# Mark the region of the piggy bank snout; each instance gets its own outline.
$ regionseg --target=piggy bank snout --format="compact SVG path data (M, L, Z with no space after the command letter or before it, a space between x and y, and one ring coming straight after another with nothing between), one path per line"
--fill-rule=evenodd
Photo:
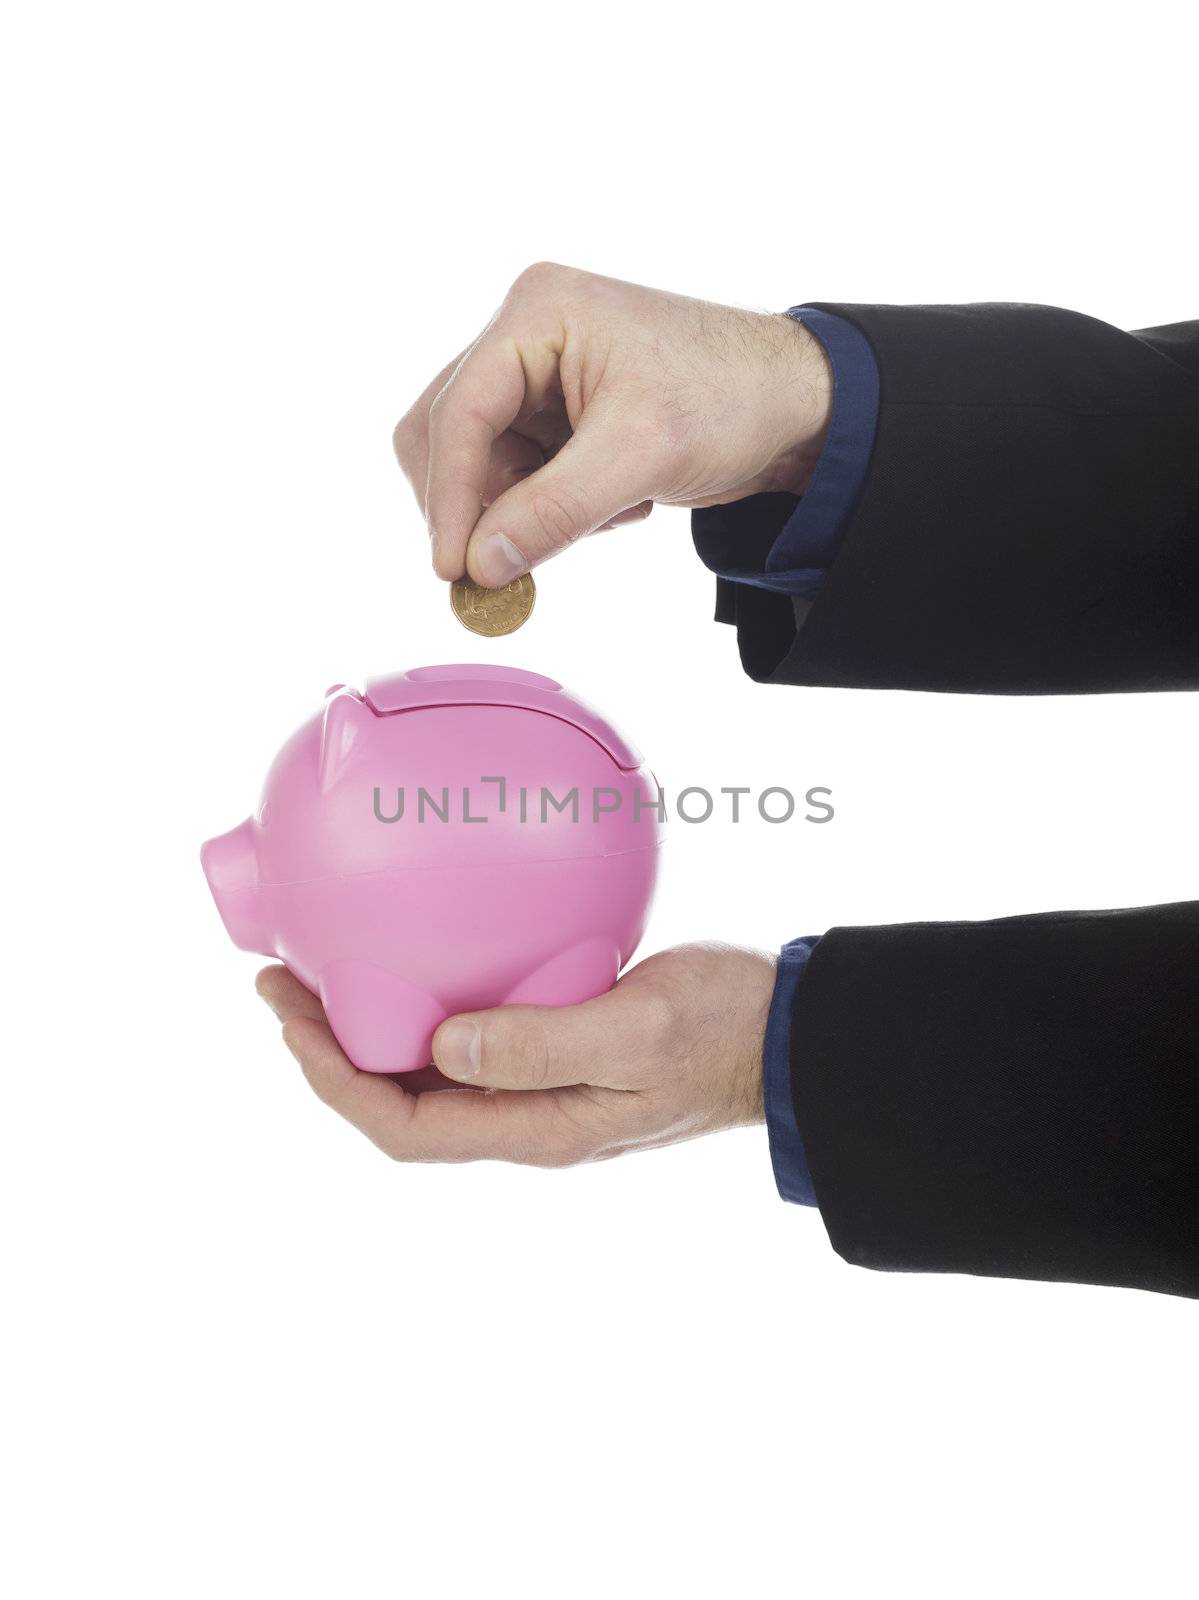
M229 935L238 948L270 956L275 954L272 938L262 919L262 906L252 819L248 819L233 830L207 841L201 848L201 864L217 907Z

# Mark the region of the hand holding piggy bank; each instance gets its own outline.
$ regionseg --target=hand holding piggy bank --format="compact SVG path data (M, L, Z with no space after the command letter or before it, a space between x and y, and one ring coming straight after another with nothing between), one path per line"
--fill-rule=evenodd
M422 1068L431 1060L431 1035L448 1015L505 1004L570 1005L608 990L641 939L655 883L660 839L658 787L636 752L596 713L549 678L513 668L447 664L370 680L361 694L340 684L328 692L323 712L300 727L274 759L256 815L202 847L202 865L226 928L238 947L279 958L320 1000L347 1056L362 1070L390 1074Z

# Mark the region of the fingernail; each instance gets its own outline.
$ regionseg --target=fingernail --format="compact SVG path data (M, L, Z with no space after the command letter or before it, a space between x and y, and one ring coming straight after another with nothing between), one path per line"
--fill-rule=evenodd
M527 562L520 550L502 533L494 533L481 540L476 555L475 566L486 585L498 587L515 579L527 570Z
M446 1075L458 1079L470 1078L478 1075L481 1065L481 1036L478 1024L466 1018L455 1018L444 1025L439 1038L439 1066Z

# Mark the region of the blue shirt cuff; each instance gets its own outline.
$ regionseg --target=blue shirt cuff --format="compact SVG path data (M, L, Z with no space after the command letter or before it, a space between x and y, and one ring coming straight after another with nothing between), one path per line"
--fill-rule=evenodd
M737 504L752 513L756 501L764 518L776 516L780 498L795 505L780 530L763 538L747 537L744 514L729 517L729 507L703 508L692 515L693 540L700 558L720 578L811 600L819 592L857 499L869 465L878 419L880 384L878 366L868 340L853 324L828 312L800 306L787 311L819 339L829 357L833 386L828 434L809 487L801 499L771 495L755 496Z
M794 999L810 954L819 940L819 935L794 940L783 947L779 955L775 989L768 1018L763 1055L764 1106L772 1164L779 1195L788 1202L811 1206L818 1205L795 1113L790 1066L790 1035Z

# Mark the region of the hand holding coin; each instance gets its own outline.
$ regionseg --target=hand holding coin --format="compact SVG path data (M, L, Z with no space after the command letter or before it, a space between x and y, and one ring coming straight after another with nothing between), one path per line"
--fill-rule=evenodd
M466 576L454 580L450 587L451 606L459 621L472 632L487 637L499 637L513 632L522 626L532 612L536 598L536 587L531 574L526 573L499 588L485 588Z
M430 383L395 429L394 447L430 529L433 569L447 582L464 573L493 589L510 583L588 534L646 518L654 503L701 508L731 503L762 491L804 493L820 455L831 413L832 371L819 339L794 318L707 303L542 262L519 276L486 330Z

